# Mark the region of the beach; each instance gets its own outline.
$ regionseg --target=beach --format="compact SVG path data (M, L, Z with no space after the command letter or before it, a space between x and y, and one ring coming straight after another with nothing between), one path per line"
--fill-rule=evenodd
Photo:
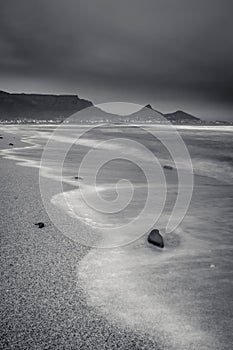
M45 142L54 127L42 126L3 126L1 134L5 138L1 140L2 149L9 148L9 143L14 142L13 151L3 153L1 159L1 196L3 200L1 214L2 304L2 348L37 349L175 349L231 350L232 346L233 307L232 300L233 268L232 255L233 249L232 222L231 215L233 204L232 179L232 130L225 130L223 139L220 130L181 129L181 133L188 146L194 166L194 189L190 206L181 224L172 233L164 234L165 248L162 252L147 244L145 235L133 240L131 244L110 249L100 249L82 245L83 232L94 230L97 221L110 227L121 221L127 221L138 208L135 204L127 209L127 215L115 217L111 215L103 216L84 207L77 195L78 188L84 181L84 188L89 189L88 172L78 184L73 179L77 169L72 166L76 149L71 150L64 168L64 192L58 193L53 185L59 175L52 159L47 159L47 167L42 175L51 191L52 196L49 204L64 214L64 218L72 220L74 213L82 234L77 233L77 241L69 231L61 233L50 219L42 201L39 183L39 162ZM82 148L93 147L93 142L122 135L126 137L133 133L135 139L141 139L140 130L132 129L126 130L119 127L100 131L78 145L77 150L81 154ZM157 225L163 231L166 219L177 190L176 175L169 170L165 170L169 190L168 210ZM108 166L100 179L100 188L104 188L105 197L112 199L110 190L105 186L114 183L118 176L119 162L112 171ZM139 192L139 197L143 199L143 177L132 165L126 165L124 177L131 176ZM169 160L151 140L145 140L146 146L159 153L163 166ZM64 197L72 204L73 214L64 206ZM34 223L42 221L46 227L40 230ZM207 150L201 157L199 149ZM63 138L61 144L69 142Z
M118 327L110 323L93 308L87 305L86 296L77 279L77 263L88 253L88 248L75 243L59 232L50 221L44 209L40 195L38 169L18 166L14 160L5 159L1 157L0 165L1 169L1 290L1 324L0 349L115 349L147 349L156 348L156 342L152 339L136 333L126 327ZM1 134L4 138L1 142L2 149L9 149L9 142L14 142L15 147L25 147L25 143L20 142L16 134L5 134L1 129ZM33 224L39 221L45 221L45 229L41 230Z

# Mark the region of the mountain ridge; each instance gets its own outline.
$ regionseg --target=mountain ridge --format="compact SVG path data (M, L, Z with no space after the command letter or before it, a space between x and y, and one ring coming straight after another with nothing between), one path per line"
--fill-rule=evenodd
M82 122L111 122L115 123L134 122L163 122L164 118L174 124L193 124L202 123L201 119L194 116L181 110L169 113L162 113L155 109L149 104L145 105L141 110L129 116L121 116L114 114L108 113L93 105L91 101L81 98L77 95L65 94L60 95L56 94L21 93L11 93L1 90L0 91L0 121L23 122L29 122L48 121L61 122L77 112L82 110L81 116L82 120L75 120ZM88 107L92 107L91 114L91 118L88 110L84 110Z

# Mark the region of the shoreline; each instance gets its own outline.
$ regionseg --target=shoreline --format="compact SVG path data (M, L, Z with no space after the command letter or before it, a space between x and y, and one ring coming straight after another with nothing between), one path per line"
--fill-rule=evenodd
M85 293L78 283L76 272L77 263L87 254L89 249L74 242L61 234L50 222L41 202L38 181L38 169L16 165L15 160L5 159L1 155L1 196L4 204L1 210L1 254L2 292L1 315L2 319L1 336L1 349L7 349L11 347L23 349L91 349L111 349L117 346L121 349L158 349L155 341L144 335L134 332L126 327L122 328L112 324L99 314L96 309L87 305ZM13 137L2 133L3 137L0 145L8 144ZM46 227L40 230L33 224L39 221L45 222ZM14 144L20 143L15 134Z
M143 243L137 242L134 246L116 250L112 255L100 250L84 248L62 235L51 225L52 234L55 246L61 241L69 242L72 247L71 252L78 247L81 255L72 266L72 279L69 283L77 282L78 274L80 298L84 301L82 308L87 308L91 315L87 323L97 319L95 326L99 322L108 328L112 327L108 339L114 334L118 334L109 349L126 333L126 341L132 338L147 349L188 349L196 344L195 337L199 338L198 349L228 349L231 341L231 329L229 302L230 302L229 287L231 281L232 265L231 252L232 240L230 235L231 229L230 223L226 226L227 212L232 209L230 194L228 190L229 184L212 179L207 176L197 176L198 180L195 184L194 199L184 223L182 232L178 234L178 246L171 240L171 246L159 253ZM20 166L4 158L6 166L13 169L15 182L20 173L27 178L33 172L34 179L38 177L38 169ZM156 299L161 296L165 299L160 304L156 303ZM172 291L176 292L184 299L179 301ZM185 330L184 324L188 327L182 337L179 330ZM70 250L65 253L66 259L70 259ZM226 301L219 298L223 293L226 297ZM36 229L39 235L45 231ZM166 323L170 318L169 326L166 330ZM101 336L103 346L108 347ZM122 350L131 348L123 345ZM27 230L34 232L34 226ZM42 206L41 213L44 209L41 203L38 207ZM40 195L38 187L35 191ZM190 332L190 340L186 332ZM138 349L134 343L133 349ZM36 221L43 220L38 217ZM176 250L172 249L174 243ZM220 237L217 232L222 232ZM223 292L220 285L224 286ZM89 332L87 328L84 333Z

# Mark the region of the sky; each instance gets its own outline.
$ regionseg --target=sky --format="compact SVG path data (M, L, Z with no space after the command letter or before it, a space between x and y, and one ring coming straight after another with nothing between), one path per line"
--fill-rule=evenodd
M233 120L233 42L232 38L233 28L233 0L48 0L0 0L0 90L11 92L34 92L38 93L75 94L90 100L95 104L116 101L144 104L150 103L155 109L165 112L181 109L207 120Z

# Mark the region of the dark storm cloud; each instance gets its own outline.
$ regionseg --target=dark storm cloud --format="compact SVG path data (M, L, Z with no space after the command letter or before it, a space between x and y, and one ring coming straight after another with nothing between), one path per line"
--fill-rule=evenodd
M56 0L15 0L1 1L0 26L0 75L5 78L32 80L36 87L36 81L53 81L66 86L76 86L80 90L83 85L98 88L101 92L110 91L116 92L115 96L121 96L121 91L130 91L130 94L149 96L157 95L162 97L190 99L197 102L203 100L217 102L228 105L233 105L232 95L233 85L233 43L232 38L233 26L231 17L233 8L232 1L207 0L203 1L175 0L129 0L100 0L96 1L84 0L70 0L66 1Z

